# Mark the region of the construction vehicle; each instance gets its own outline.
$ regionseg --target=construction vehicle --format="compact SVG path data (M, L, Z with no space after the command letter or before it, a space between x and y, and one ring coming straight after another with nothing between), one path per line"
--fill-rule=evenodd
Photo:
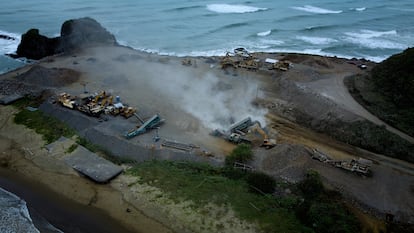
M372 164L372 161L360 158L359 159L343 160L335 160L331 159L328 155L317 149L313 149L311 155L312 159L318 160L318 161L329 164L337 168L339 168L358 174L366 176L370 176L372 174L370 168Z
M221 68L224 69L229 68L227 67L237 68L239 61L235 59L235 58L230 55L231 54L227 52L225 58L224 56L220 63L221 64Z
M120 115L121 115L126 118L128 119L130 117L136 112L136 109L131 107L124 106L124 107L120 109Z
M72 109L74 109L76 106L77 105L75 99L71 97L71 95L64 92L60 94L58 98L58 102L61 103L62 106Z
M99 100L106 98L107 96L105 91L101 91L100 93L96 93L93 95L92 95L88 98L90 102L92 102L96 104L100 101Z
M257 139L254 133L260 133L260 147L264 147L267 149L273 148L276 144L276 139L270 139L265 131L261 127L259 122L253 122L250 117L248 117L230 126L227 131L216 129L210 134L217 137L222 137L228 141L237 144L244 143L249 144L253 144Z
M275 63L274 63L272 67L272 69L277 69L283 71L287 71L292 67L292 63L288 61L279 61Z
M256 133L260 134L260 147L263 147L267 149L270 149L276 146L276 140L274 139L270 139L268 135L262 127L261 127L259 122L257 122L249 128L249 133L248 137L250 140L250 137L252 141L256 138L255 135Z
M241 68L252 70L257 70L259 68L259 64L257 60L253 58L249 58L251 59L244 60L238 63L238 67Z
M128 132L124 135L127 139L130 139L138 135L143 134L149 130L158 128L165 120L161 118L157 113L156 115L155 115L143 123L139 128L132 130Z
M109 96L107 96L103 98L101 102L101 106L105 107L107 105L112 105L113 103L113 96L111 95Z
M364 164L355 159L353 159L349 161L332 161L328 163L330 163L334 166L352 172L363 175L369 175L370 171L370 169L369 171L370 166L366 164Z
M244 48L238 48L234 49L234 54L236 54L238 56L246 57L246 58L251 56L248 51Z

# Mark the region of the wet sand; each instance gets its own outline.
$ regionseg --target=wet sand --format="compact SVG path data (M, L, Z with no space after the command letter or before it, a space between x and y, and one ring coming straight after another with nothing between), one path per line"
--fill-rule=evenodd
M134 232L122 225L117 221L110 217L104 212L94 207L82 205L60 195L41 183L30 180L16 173L0 167L0 186L8 191L13 193L26 201L30 213L38 229L43 228L35 222L39 218L32 215L39 215L44 218L54 226L66 233L92 233L96 232L107 233L117 233L121 232L130 233Z

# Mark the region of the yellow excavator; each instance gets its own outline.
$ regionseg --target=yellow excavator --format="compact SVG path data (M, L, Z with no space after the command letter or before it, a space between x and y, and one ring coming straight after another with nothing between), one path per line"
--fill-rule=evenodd
M251 132L256 132L260 134L263 139L262 144L261 142L260 147L265 147L263 148L269 149L274 148L272 147L276 146L276 141L275 139L271 139L269 138L267 133L261 128L260 124L255 124L250 128L251 130Z

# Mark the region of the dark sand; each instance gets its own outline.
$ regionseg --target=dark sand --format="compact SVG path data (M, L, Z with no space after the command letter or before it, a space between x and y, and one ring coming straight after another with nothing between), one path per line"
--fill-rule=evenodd
M6 169L0 168L0 187L1 187L15 194L26 201L31 215L40 215L57 228L66 233L118 233L123 232L127 233L132 232L127 229L109 216L104 212L94 207L81 205L75 202L63 197L49 189L48 187L40 183L30 181L16 173ZM40 217L33 217L36 226L37 225L36 220Z

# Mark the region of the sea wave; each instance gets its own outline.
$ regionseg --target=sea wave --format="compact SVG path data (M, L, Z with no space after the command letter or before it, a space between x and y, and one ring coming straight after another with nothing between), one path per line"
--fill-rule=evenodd
M270 30L266 31L257 33L257 37L258 36L264 37L270 35L272 31Z
M296 7L292 7L292 9L294 9L307 12L319 14L338 14L344 12L341 10L331 10L323 8L313 6L309 5L304 5L306 6Z
M323 30L327 30L331 29L336 28L339 26L337 25L316 25L314 26L308 26L301 30L302 31L314 31Z
M379 37L393 35L397 35L397 31L396 30L382 31L376 31L364 29L363 29L358 32L346 32L345 34L352 37L359 38L366 38L366 39Z
M364 11L368 8L364 7L359 7L361 8L355 8L356 11L361 11L359 12Z
M196 5L192 5L194 6L190 6L178 7L166 10L165 11L165 12L180 11L190 10L199 8L202 6Z
M298 39L314 45L326 45L332 43L337 42L337 40L332 38L320 37L301 36L300 36L295 37Z
M244 5L240 5L222 4L209 4L208 6L207 4L207 9L210 11L218 13L252 13L254 12L267 10L267 8L262 8Z
M0 217L1 215L0 222L0 232L20 232L35 233L39 233L39 230L35 227L31 218L25 201L20 198L14 194L4 189L0 188Z
M397 34L396 30L384 31L361 30L357 32L348 32L344 33L346 36L345 40L352 43L368 48L373 49L397 49L401 50L406 48L409 46L397 42L398 38L397 39L398 34Z
M6 36L11 38L13 39L8 39L0 38L0 54L6 54L15 53L20 42L21 35L14 33L4 31L0 30L0 35Z

